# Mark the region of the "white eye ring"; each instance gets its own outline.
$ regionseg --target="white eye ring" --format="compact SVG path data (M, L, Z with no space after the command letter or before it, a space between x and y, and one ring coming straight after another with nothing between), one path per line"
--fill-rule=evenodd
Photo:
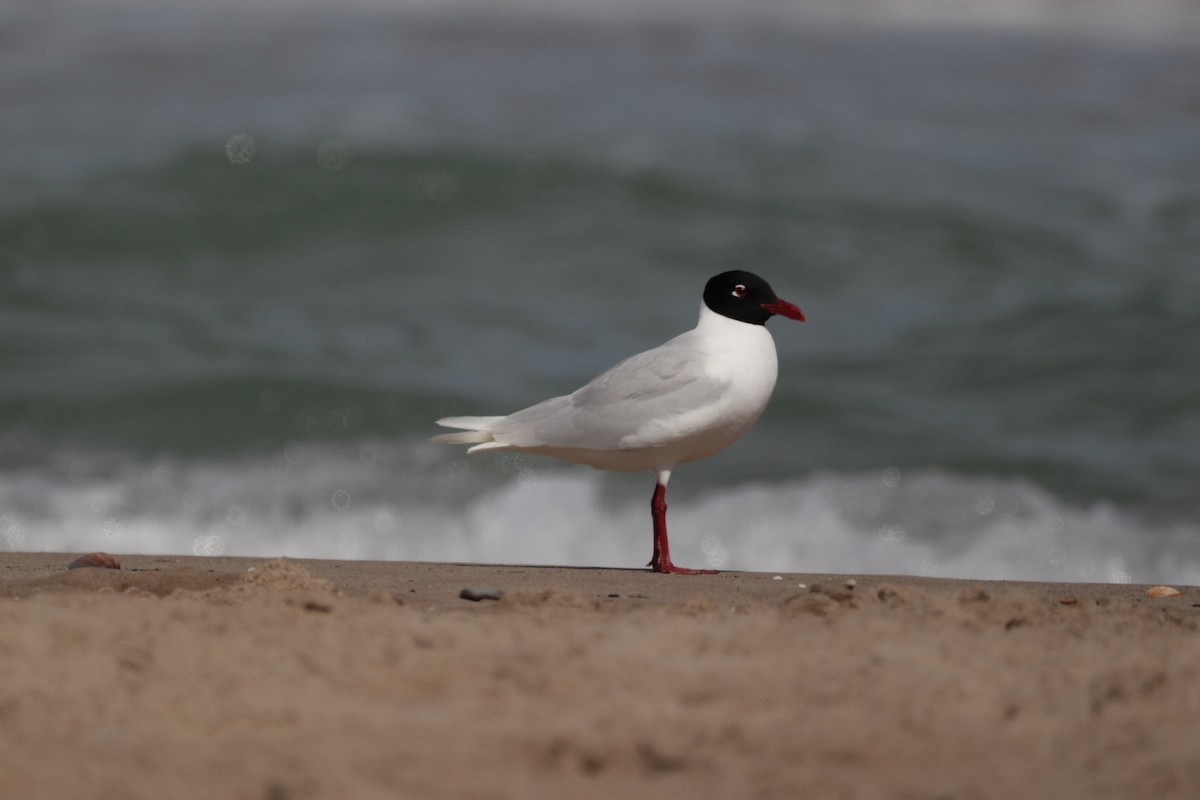
M732 291L732 296L740 298L746 296L747 292L746 286L742 284L736 284Z

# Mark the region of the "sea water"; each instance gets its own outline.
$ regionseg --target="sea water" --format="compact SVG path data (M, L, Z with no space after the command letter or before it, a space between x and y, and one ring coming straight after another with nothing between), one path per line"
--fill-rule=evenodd
M505 413L573 388L630 353L656 345L694 324L704 281L727 268L753 269L807 313L807 324L773 320L781 367L775 398L757 428L727 452L676 470L668 502L676 562L725 569L918 574L986 578L1200 583L1200 14L1165 0L1128 15L1120 4L1010 3L945 18L897 1L856 15L819 4L649 4L284 2L35 2L0 9L0 547L8 549L479 561L640 567L650 556L650 474L613 475L517 454L474 455L426 441L440 415Z

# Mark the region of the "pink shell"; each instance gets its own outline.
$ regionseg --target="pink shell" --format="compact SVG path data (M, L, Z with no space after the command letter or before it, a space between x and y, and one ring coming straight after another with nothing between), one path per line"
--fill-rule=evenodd
M67 568L72 569L88 567L115 569L120 569L120 564L116 558L110 554L101 552L95 552L80 557L71 562Z

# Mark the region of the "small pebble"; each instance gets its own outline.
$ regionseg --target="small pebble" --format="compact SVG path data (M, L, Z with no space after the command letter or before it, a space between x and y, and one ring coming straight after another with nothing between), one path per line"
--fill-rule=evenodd
M857 585L857 579L851 578L846 580L844 584L845 588L850 589L854 589Z
M783 576L779 575L773 576L773 580L779 581L783 580Z
M804 583L797 583L797 588L802 589L808 588L806 587L808 586Z
M1077 604L1078 600L1075 596L1065 596L1060 599L1060 604L1067 605L1072 605Z
M459 594L460 598L476 602L484 600L499 600L503 598L505 593L502 589L491 587L464 587Z

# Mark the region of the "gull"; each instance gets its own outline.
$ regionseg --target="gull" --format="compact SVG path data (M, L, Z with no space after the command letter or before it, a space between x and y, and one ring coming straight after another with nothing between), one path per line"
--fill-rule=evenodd
M764 324L775 315L803 322L805 317L798 307L777 297L768 282L752 273L735 269L715 276L706 283L697 326L660 346L629 357L570 394L551 398L506 416L458 416L439 419L436 424L462 431L432 436L432 442L473 445L466 452L511 451L549 456L598 469L621 471L651 470L657 480L651 502L653 541L650 570L661 573L698 574L715 572L677 567L670 558L666 521L666 488L675 466L713 455L735 442L753 426L768 404L777 379L778 363L774 341Z

